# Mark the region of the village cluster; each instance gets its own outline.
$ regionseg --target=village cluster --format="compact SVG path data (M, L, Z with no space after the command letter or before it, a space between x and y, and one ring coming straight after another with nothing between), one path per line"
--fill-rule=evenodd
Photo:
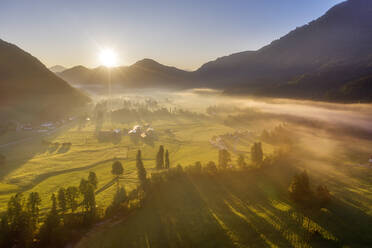
M100 131L98 134L98 139L102 141L107 140L119 138L122 136L130 135L128 136L132 137L146 139L148 139L153 138L155 134L154 129L148 124L146 124L142 126L140 125L135 125L133 128L129 129L125 128L121 129L116 129L105 131Z

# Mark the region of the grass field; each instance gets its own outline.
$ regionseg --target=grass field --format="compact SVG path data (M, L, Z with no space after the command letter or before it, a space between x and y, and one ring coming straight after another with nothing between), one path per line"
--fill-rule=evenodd
M77 248L94 247L106 248L115 247L346 247L372 247L372 233L370 229L372 221L372 169L367 166L359 166L367 159L371 140L362 139L325 132L311 127L294 125L289 127L295 136L293 155L294 164L262 171L252 171L244 173L230 173L214 177L186 178L165 185L154 193L148 200L142 209L121 222L114 222L96 227L77 244ZM333 196L333 202L321 211L309 212L298 208L288 198L288 187L295 170L306 169L309 173L313 189L319 184L327 185ZM311 238L313 231L318 231L324 239ZM214 156L215 152L206 150L205 157ZM264 150L271 152L273 148L264 143ZM238 127L249 126L249 122L241 122ZM239 150L246 150L247 146L242 146L243 142L238 145ZM182 138L187 140L187 135Z
M335 201L322 211L305 214L294 206L288 198L287 189L292 173L288 168L275 168L268 171L230 172L222 175L197 177L186 177L180 180L176 180L162 186L148 200L143 208L122 222L97 227L83 238L75 247L79 248L150 247L321 247L369 247L372 243L372 235L370 231L371 217L358 209L341 201ZM318 231L324 239L307 242L311 236L309 231Z
M270 170L252 170L242 173L233 172L212 177L189 177L164 185L147 199L144 206L124 221L108 223L95 227L76 247L265 247L372 247L371 217L372 213L372 169L359 164L367 161L372 144L370 140L327 131L304 123L293 122L288 126L294 138L293 150L294 164ZM156 154L160 144L170 151L171 166L193 164L197 162L218 161L218 148L209 142L212 137L222 135L235 164L238 153L244 152L249 162L249 152L253 142L258 140L262 129L271 129L283 121L282 117L253 114L249 112L248 116L230 115L203 118L175 116L151 121L151 126L155 129L156 137L153 142L140 140L136 142L126 135L118 142L99 142L95 134L96 126L89 122L84 128L71 124L46 137L36 136L15 145L0 147L0 153L6 155L6 165L0 168L0 212L6 209L9 198L17 192L39 192L42 199L42 215L50 206L50 196L61 187L76 186L91 171L96 172L99 182L96 197L98 206L103 209L111 203L116 187L104 187L112 182L111 167L114 160L120 160L124 167L124 174L119 182L129 191L138 184L134 158L138 149L142 150L143 161L149 176L154 171ZM307 169L314 187L319 183L327 185L334 197L333 204L317 213L303 213L288 200L287 188L296 169ZM129 128L145 122L103 124L102 130ZM327 241L308 243L309 230L317 230ZM42 139L54 142L71 142L72 146L67 149L44 145ZM265 157L281 145L262 143ZM250 135L239 138L231 134L239 130L253 131ZM14 139L9 135L0 140L1 145ZM18 133L17 139L23 137Z
M138 149L142 150L144 164L150 174L155 165L155 158L159 145L164 145L165 149L169 150L172 167L178 164L187 165L199 161L205 163L211 160L217 161L219 151L208 142L215 135L220 135L234 131L234 129L213 120L194 120L186 118L176 118L169 120L153 121L152 126L155 130L157 138L153 143L146 143L142 141L135 143L127 136L123 137L119 143L105 142L99 142L95 135L95 125L89 123L84 127L71 126L45 137L36 137L20 144L4 148L0 151L7 156L7 165L0 170L0 210L5 210L7 202L12 194L19 192L27 192L36 191L40 193L42 200L42 207L44 211L50 204L50 194L58 191L58 187L66 187L79 184L81 178L86 177L90 171L96 172L99 182L98 189L112 180L111 166L116 157L124 164L125 175L121 183L128 190L132 189L137 183L135 167L135 155ZM105 207L110 204L113 193L113 187L97 194L97 201L100 206ZM52 142L71 142L72 146L68 150L42 145L42 138ZM138 123L122 124L114 123L114 124L105 123L101 130L108 130L112 128L129 128ZM239 149L249 151L252 140L246 140L239 145ZM267 145L265 150L272 150L271 146ZM233 153L234 162L237 155Z

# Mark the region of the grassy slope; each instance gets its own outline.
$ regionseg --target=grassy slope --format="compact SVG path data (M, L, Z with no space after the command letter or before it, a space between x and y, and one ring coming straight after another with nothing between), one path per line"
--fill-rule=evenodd
M312 247L323 247L332 246L337 242L355 247L366 247L372 243L372 236L368 229L372 219L357 209L338 201L334 203L320 213L305 217L293 206L287 197L286 190L291 172L282 168L278 168L271 171L254 171L242 173L229 173L215 177L187 178L175 181L158 189L149 199L143 208L123 222L101 227L90 233L77 244L76 248L95 247L105 248L124 247L289 247L311 247L304 242L308 222L310 230L318 230L325 238L332 240L325 243L317 244L313 243ZM359 225L351 225L355 222Z

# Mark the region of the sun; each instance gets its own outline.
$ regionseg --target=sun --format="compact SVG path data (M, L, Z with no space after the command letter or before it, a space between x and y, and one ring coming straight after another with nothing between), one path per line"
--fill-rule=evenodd
M113 67L117 65L117 53L111 49L104 49L100 51L99 56L99 57L101 64L107 67Z

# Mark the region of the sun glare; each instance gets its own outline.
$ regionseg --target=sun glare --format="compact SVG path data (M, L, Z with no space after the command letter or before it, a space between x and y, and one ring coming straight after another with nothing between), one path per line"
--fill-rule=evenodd
M101 64L107 67L113 67L117 65L117 56L116 52L110 49L104 49L100 51L99 57Z

